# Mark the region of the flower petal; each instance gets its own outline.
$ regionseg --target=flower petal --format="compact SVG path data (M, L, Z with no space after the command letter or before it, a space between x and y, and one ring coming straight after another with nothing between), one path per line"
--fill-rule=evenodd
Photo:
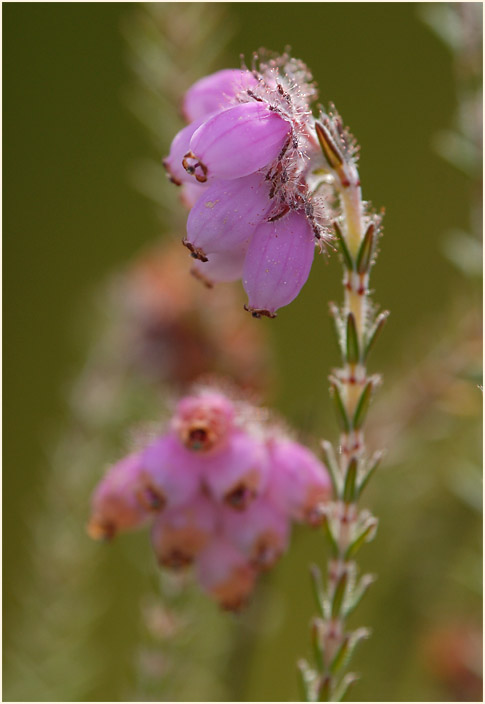
M305 216L299 213L293 212L274 222L265 222L257 228L251 240L245 260L243 275L243 283L249 299L247 309L256 316L263 315L274 317L277 309L289 303L297 296L308 277L313 259L315 247L314 234Z
M206 255L216 252L226 252L238 248L250 238L256 228L263 220L273 205L269 197L270 186L261 174L257 173L245 177L228 181L216 181L206 191L203 198L199 198L189 214L187 225L187 242Z
M238 105L211 116L195 131L190 141L190 152L186 155L185 168L189 168L201 183L209 178L233 179L248 175L262 169L277 157L286 142L291 130L290 124L274 112L266 104L259 102L251 102Z
M280 510L286 513L296 520L316 524L322 521L318 510L318 506L329 499L331 492L331 482L327 469L310 450L296 442L285 439L271 439L268 444L270 456L270 475L268 484L267 495L270 501Z
M176 135L172 141L169 154L162 162L172 182L177 185L184 183L194 183L194 178L185 169L183 165L184 156L189 149L190 142L193 135L204 122L208 118L202 118L181 129Z
M250 71L237 69L224 69L203 78L192 85L185 95L182 108L184 115L189 122L205 117L212 113L229 107L236 94L248 88L256 86L258 82Z
M217 283L235 281L242 278L244 264L246 253L246 247L238 251L226 252L222 252L211 254L206 262L199 260L195 260L190 272L206 286L210 288Z

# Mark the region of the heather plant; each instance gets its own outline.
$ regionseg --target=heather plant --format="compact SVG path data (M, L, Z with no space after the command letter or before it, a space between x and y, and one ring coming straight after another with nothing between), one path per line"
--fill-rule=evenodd
M162 159L140 161L131 172L135 186L155 203L161 227L175 242L148 249L98 293L99 321L85 365L65 405L69 421L51 454L45 492L29 521L36 579L23 579L18 592L24 610L8 660L12 699L98 699L102 680L117 697L142 700L247 699L263 688L273 698L294 675L274 679L275 666L303 651L280 633L291 622L306 631L304 608L311 588L291 589L306 581L303 569L305 545L314 546L311 580L317 613L311 623L309 661L298 661L302 699L342 700L357 676L346 671L355 647L370 635L369 628L353 628L360 601L375 577L360 573L360 549L376 535L377 518L359 505L382 454L370 455L365 447L390 447L385 468L403 466L371 483L371 500L385 527L373 554L379 581L363 604L363 621L377 630L357 667L365 676L363 687L369 698L387 691L404 700L415 685L408 661L431 665L454 699L472 698L480 678L479 633L472 617L457 619L452 604L458 580L464 582L470 608L481 588L480 547L473 555L462 536L476 525L454 505L436 550L437 502L448 507L445 491L481 511L473 451L480 344L479 311L465 299L441 312L422 334L436 341L423 359L414 333L402 344L406 358L391 381L386 399L365 417L380 378L367 372L367 358L388 316L370 301L369 276L377 255L382 220L362 198L355 142L334 107L320 108L311 72L297 59L260 52L248 66L211 72L229 29L222 5L201 3L141 3L123 25L134 81L125 96ZM343 264L343 302L329 305L342 362L328 377L341 435L334 445L323 439L319 452L310 452L312 438L321 434L316 412L300 424L298 439L261 406L279 365L269 363L268 346L302 303L285 310L299 295L316 261L310 287L327 273L329 255ZM461 17L471 19L467 31L455 32L461 16L457 6L435 6L455 51L458 78L470 78L471 92L462 92L454 134L444 133L436 144L456 164L476 178L480 147L474 147L480 125L475 76L479 23L469 2ZM478 274L477 239L455 231L442 240L450 260L469 276ZM281 319L255 321L244 312L237 279L243 283L251 316ZM287 416L301 403L309 415L311 400L298 390ZM321 279L318 301L335 297L325 279ZM451 436L439 455L437 434ZM105 544L92 543L82 529L88 521L88 533ZM167 148L183 117L187 124ZM440 628L439 609L450 619ZM478 206L469 221L476 230ZM447 479L442 487L436 466ZM275 646L267 637L274 628Z
M345 622L373 580L372 575L359 576L355 557L362 545L374 538L378 520L367 510L361 510L356 503L380 461L380 452L369 457L365 450L363 427L371 399L380 379L367 373L366 359L386 320L387 312L379 313L369 300L369 273L375 262L382 221L362 199L355 140L334 108L313 117L312 107L317 91L307 66L287 55L273 56L265 53L253 57L252 69L221 71L197 82L184 96L183 112L190 124L176 135L164 164L174 185L192 188L185 244L197 262L197 275L211 283L242 278L249 302L245 307L255 317L276 317L276 310L294 300L308 277L316 245L321 253L331 240L340 253L344 270L344 305L330 305L343 365L328 377L341 431L337 453L327 440L321 444L333 484L333 501L321 503L319 509L332 553L324 579L318 566L311 569L319 615L313 621L311 634L316 658L312 668L303 660L300 665L305 700L341 701L356 676L344 670L357 643L369 635L368 629L349 630Z

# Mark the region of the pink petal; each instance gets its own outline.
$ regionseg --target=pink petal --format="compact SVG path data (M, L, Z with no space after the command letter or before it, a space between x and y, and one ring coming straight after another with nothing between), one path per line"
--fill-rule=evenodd
M194 183L194 177L188 174L183 165L185 155L189 149L191 139L194 133L204 122L206 118L202 118L181 129L174 138L171 144L169 155L163 160L163 164L173 183L180 185L183 183Z
M183 112L188 122L208 116L211 113L224 109L230 106L236 94L248 88L256 86L258 81L249 71L237 69L224 69L203 78L192 85L185 95L183 103Z
M287 548L288 544L290 524L290 518L278 510L268 501L263 497L253 502L244 512L237 512L224 507L222 514L222 529L225 537L248 557L254 566L261 569L267 569L273 566Z
M289 303L297 296L309 275L314 255L315 243L313 231L304 215L296 212L292 212L278 220L261 224L255 231L250 243L244 264L243 283L249 299L247 309L257 316L262 315L274 317L277 309Z
M239 610L245 603L253 590L256 579L256 572L243 555L229 543L223 539L215 539L196 558L197 577L202 588L210 594L219 604L223 608L229 610Z
M147 507L157 511L162 510L166 507L177 506L190 501L198 493L200 486L200 463L197 456L192 453L183 446L175 435L169 434L154 441L144 452L142 456L143 470L140 480L140 499L146 503Z
M189 210L194 206L199 199L206 191L207 187L202 184L198 183L192 179L190 182L184 182L181 187L180 192L180 198L184 206Z
M233 432L229 439L228 444L225 450L212 458L207 458L203 475L207 487L211 494L216 500L225 504L235 510L244 511L256 497L261 494L266 485L268 468L266 451L261 442L245 431L240 430Z
M183 567L191 563L196 555L206 546L215 533L216 525L216 509L207 498L201 496L196 498L191 503L164 511L155 520L152 529L152 543L159 562L165 566L173 568Z
M93 495L92 502L92 514L88 528L89 533L94 539L111 538L119 531L132 529L142 524L148 515L138 500L137 496L138 484L142 467L140 454L136 453L121 460L112 467L98 485Z
M269 196L270 186L261 174L257 173L245 177L226 181L217 181L208 188L203 197L199 199L190 212L187 223L187 242L206 255L216 252L226 252L236 249L240 250L242 245L248 242L257 226L262 222L272 206Z
M251 102L235 106L214 115L206 120L194 133L190 142L190 152L186 160L186 165L193 169L193 173L198 180L203 181L209 178L233 179L248 175L262 169L277 157L286 142L291 130L289 123L268 108L265 104L258 102Z
M317 524L322 521L318 509L319 505L328 500L331 493L331 482L326 468L310 450L296 442L283 439L272 439L268 444L270 456L270 475L266 494L271 502L281 511L286 513L296 520Z
M231 282L242 278L244 264L246 253L246 248L239 251L215 253L210 255L208 261L204 262L196 260L191 268L191 272L194 276L202 281L207 287L211 288L214 284L222 282Z

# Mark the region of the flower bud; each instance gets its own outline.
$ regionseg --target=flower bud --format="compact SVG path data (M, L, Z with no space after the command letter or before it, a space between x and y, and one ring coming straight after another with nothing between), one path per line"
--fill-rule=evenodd
M214 533L216 524L216 509L207 498L201 496L186 505L170 509L157 516L152 527L152 544L160 564L174 569L191 564L196 556L207 544Z
M224 508L222 515L222 529L225 537L247 556L253 566L260 569L268 569L272 567L287 548L288 544L290 525L290 519L268 502L264 496L255 501L243 512L237 512Z
M216 539L209 544L207 548L200 553L196 559L197 576L202 588L214 598L222 608L235 611L240 609L246 602L254 587L256 579L256 572L239 551L224 539Z
M226 181L217 181L209 186L203 197L199 199L190 212L187 223L187 237L186 242L208 255L215 252L227 252L239 248L250 239L257 226L262 222L273 205L269 197L270 186L261 174L257 173L245 177Z
M190 149L185 156L184 166L198 181L203 182L209 178L228 179L239 178L253 173L263 168L276 158L287 140L291 130L291 125L261 102L250 102L238 105L211 116L194 132L190 142Z
M237 69L225 69L214 73L201 79L191 86L185 95L182 110L188 122L202 118L206 118L211 113L225 109L231 105L235 95L240 92L257 85L258 81L249 71Z
M268 443L270 459L270 476L267 493L269 500L279 509L299 521L304 521L315 525L321 522L319 506L330 498L331 490L331 481L326 468L310 450L296 442L284 439L271 439Z
M136 528L144 522L148 515L137 498L137 489L142 466L140 460L140 455L136 453L129 456L116 463L108 472L97 487L92 499L92 515L88 527L88 534L95 539L109 539L113 537L120 531Z
M243 283L249 300L246 308L256 316L263 315L274 317L277 309L291 302L298 294L309 276L315 249L315 241L313 231L304 215L296 212L291 212L275 222L267 222L260 224L253 234L246 256L243 273Z

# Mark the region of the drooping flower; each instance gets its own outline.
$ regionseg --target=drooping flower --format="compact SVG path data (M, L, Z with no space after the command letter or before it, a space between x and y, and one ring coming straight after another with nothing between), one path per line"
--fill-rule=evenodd
M263 315L275 318L276 310L292 301L298 294L308 277L316 244L321 247L328 236L331 208L327 206L324 185L317 175L323 163L311 108L317 94L312 78L305 65L286 55L264 59L250 70L225 70L200 80L186 93L183 112L191 123L175 137L165 164L175 182L187 184L187 175L196 183L210 186L199 198L191 200L185 244L198 261L191 271L207 285L242 278L250 302L245 307L256 317Z
M133 529L151 521L152 545L159 565L169 569L180 569L193 564L201 586L225 609L239 609L251 594L259 572L271 568L287 549L292 521L297 520L316 524L321 503L327 499L329 481L325 468L310 451L268 425L265 415L246 402L232 400L219 391L203 387L180 400L165 432L139 451L116 463L102 480L93 495L91 520L88 529L93 538L111 538L119 531Z

